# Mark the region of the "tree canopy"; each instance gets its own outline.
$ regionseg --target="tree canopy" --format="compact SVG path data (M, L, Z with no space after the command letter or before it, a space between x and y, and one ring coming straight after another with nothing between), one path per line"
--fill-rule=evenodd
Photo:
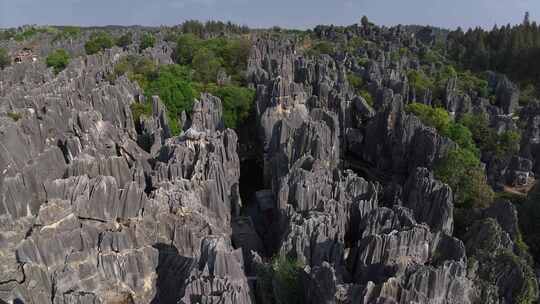
M465 124L453 122L447 111L441 108L433 108L427 105L417 103L413 103L408 105L406 109L409 113L413 113L426 125L436 128L440 134L453 140L458 146L450 151L445 157L436 164L435 173L436 177L449 185L454 191L455 200L457 205L463 207L486 207L494 200L494 192L488 184L480 160L480 151L476 145L473 134L467 124L466 120Z
M88 55L95 54L99 52L112 47L114 43L113 44L113 39L109 33L105 32L101 32L93 33L88 41L86 42L85 47L86 52Z
M119 47L125 48L133 43L133 34L130 32L128 32L124 34L117 38L115 44Z
M156 42L156 39L154 35L150 33L144 33L141 38L140 46L140 50L145 50L145 49L154 47Z
M463 67L476 71L495 70L509 75L514 79L526 83L531 83L536 84L540 83L540 63L537 59L540 54L540 28L536 22L531 22L528 13L527 13L522 24L511 26L509 24L501 27L496 26L489 30L485 30L481 28L470 29L465 32L460 28L449 33L447 41L447 51L450 57Z
M57 74L61 71L66 68L66 67L69 63L70 59L70 56L66 50L62 49L58 49L53 52L47 56L46 61L47 66L49 67L53 67L55 73Z

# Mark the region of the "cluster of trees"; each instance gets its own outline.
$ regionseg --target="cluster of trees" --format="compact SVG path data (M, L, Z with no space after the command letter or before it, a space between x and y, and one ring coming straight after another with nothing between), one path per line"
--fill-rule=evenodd
M208 92L218 97L222 100L223 108L223 119L226 127L232 128L236 128L246 121L252 110L255 97L255 90L244 87L233 85L225 85L223 86L213 85L211 86L207 86L203 89L199 89L200 92Z
M133 34L130 32L128 32L120 36L116 39L115 44L119 47L123 48L127 47L133 43Z
M54 70L55 74L57 74L61 71L66 68L69 63L70 59L70 55L69 54L66 50L62 49L58 49L53 52L47 56L46 61L46 63L48 67L52 67Z
M190 69L185 66L175 65L167 65L159 68L155 77L147 77L147 82L143 88L146 96L148 97L156 95L160 97L167 109L172 133L176 135L180 134L181 130L178 123L183 111L190 112L194 104L194 100L198 95L192 81L192 73Z
M216 38L203 40L192 34L184 34L179 37L174 55L175 62L182 65L190 66L195 72L194 76L197 81L205 83L215 82L219 71L222 70L232 77L232 80L238 84L242 84L244 81L247 64L251 48L251 44L249 40L241 38Z
M152 105L149 101L145 103L134 103L130 106L134 121L139 121L143 117L150 117L152 114Z
M528 13L527 13L522 24L514 26L508 25L500 27L496 26L491 30L487 31L481 28L471 29L465 32L460 28L449 33L447 40L447 51L450 57L463 66L474 71L494 70L510 75L512 78L521 82L530 83L537 85L540 81L540 64L537 59L540 55L540 26L535 22L531 22Z
M59 31L56 35L53 40L55 41L73 39L77 39L77 38L81 37L82 33L81 28L74 26L64 26L66 27L61 27Z
M201 38L205 38L209 34L221 34L225 33L230 34L248 34L250 30L248 26L235 24L229 21L225 23L220 21L208 21L205 23L195 20L188 20L183 23L180 26L182 33L188 33L196 35Z
M476 145L486 154L491 154L499 159L503 159L518 153L520 148L521 135L517 130L515 131L508 130L498 134L495 129L489 127L489 123L487 117L484 115L465 115L460 119L460 123L467 127L471 132Z
M3 40L9 40L15 36L16 34L16 30L12 28L10 29L0 30L0 41Z
M123 48L127 47L133 43L133 34L129 32L115 38L109 33L104 31L100 31L92 34L87 42L86 41L85 47L86 53L89 55L97 53L106 49L110 48L114 45ZM139 47L140 51L149 48L154 47L157 41L156 37L151 33L146 32L141 35L140 40Z
M194 101L202 92L208 92L220 98L223 106L223 116L226 127L235 128L248 118L251 112L255 96L255 91L235 83L217 85L215 78L211 79L208 75L208 62L204 62L198 63L195 55L191 64L179 64L167 65L158 67L151 59L141 56L130 55L122 59L115 67L113 79L121 75L125 74L131 79L138 82L148 98L154 95L160 96L167 110L173 135L178 135L181 131L179 119L184 111L189 115L192 109ZM138 120L141 115L147 115L149 110L148 105L141 105L132 109L134 118Z
M58 31L54 28L50 27L41 27L32 26L21 29L18 30L13 37L16 41L23 41L32 38L41 33L55 33Z
M13 38L17 41L22 41L30 39L41 33L48 33L54 35L53 41L68 39L72 39L77 38L81 36L81 28L74 26L50 27L43 27L29 26L31 27L19 28L15 29L15 28L0 30L0 40L9 40Z
M456 143L458 147L450 151L443 160L439 161L435 169L435 174L438 179L448 184L454 191L454 195L456 204L461 207L486 207L494 200L494 192L488 184L480 160L480 152L474 141L472 132L468 127L461 123L454 122L447 111L442 108L434 108L427 105L416 103L412 103L407 106L407 111L414 114L426 125L436 128L441 135L448 137Z
M328 55L332 55L334 54L336 50L336 46L332 43L327 41L318 41L312 44L312 46L306 50L305 55L307 56L316 57L324 54Z
M256 299L261 302L266 303L291 304L297 304L304 303L304 295L302 285L302 279L303 267L302 263L297 260L279 254L272 259L272 263L268 266L260 266L257 270L257 274L258 280L257 285L260 290L257 295L268 297L264 299Z
M113 38L112 37L109 33L102 31L98 32L96 32L91 35L89 40L85 43L85 49L87 54L90 55L95 54L106 49L111 48L114 44Z
M448 112L442 108L434 108L427 105L416 103L411 103L406 108L407 112L415 114L424 124L436 128L440 134L453 140L459 147L453 150L441 161L436 165L435 174L438 179L450 185L455 192L456 203L463 207L485 207L491 203L494 198L494 194L491 188L487 183L484 170L480 161L482 155L492 158L505 159L519 152L521 138L519 131L506 131L499 134L494 129L490 128L487 118L483 115L465 115L456 122L452 120Z
M438 64L438 69L434 72L430 74L421 69L417 70L410 70L407 74L410 86L415 89L417 98L423 96L429 89L432 93L432 96L436 103L439 103L444 99L447 85L449 80L455 78L457 81L457 89L472 96L477 96L486 98L493 96L493 92L490 92L488 83L483 74L473 74L470 70L460 71L456 71L455 67L449 64L444 64L438 61L434 61Z
M362 97L369 105L373 106L374 103L372 95L369 92L365 83L362 78L358 76L353 73L349 73L348 75L347 73L347 79L350 85L354 90L356 94Z
M146 49L154 47L156 43L156 39L154 35L150 33L144 33L141 38L139 48L141 51Z

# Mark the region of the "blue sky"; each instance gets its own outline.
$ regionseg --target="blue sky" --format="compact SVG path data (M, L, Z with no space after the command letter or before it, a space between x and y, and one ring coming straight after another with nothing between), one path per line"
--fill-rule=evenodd
M375 23L388 25L403 24L427 24L450 28L454 28L460 25L465 28L479 26L490 28L495 24L520 23L526 10L530 11L532 20L540 20L540 0L315 0L0 0L0 27L10 27L24 24L85 25L131 25L135 24L148 25L168 25L177 24L187 19L210 20L228 20L253 27L269 27L274 25L293 28L309 28L319 24L336 24L343 25L356 23L364 13Z

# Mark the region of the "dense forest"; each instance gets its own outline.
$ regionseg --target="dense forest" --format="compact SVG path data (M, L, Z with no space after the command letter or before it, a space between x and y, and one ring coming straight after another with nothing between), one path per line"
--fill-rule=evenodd
M446 46L449 57L465 68L480 72L488 70L492 70L507 74L522 85L523 94L521 102L526 103L534 96L540 85L540 62L536 59L540 58L540 26L534 21L530 21L529 13L525 14L523 24L515 25L494 26L490 31L479 28L469 29L465 32L460 28L448 34Z

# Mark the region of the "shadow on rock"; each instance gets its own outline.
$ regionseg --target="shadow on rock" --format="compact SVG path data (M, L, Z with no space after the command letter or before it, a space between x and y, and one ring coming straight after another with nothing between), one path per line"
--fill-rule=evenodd
M196 261L192 258L181 256L176 247L168 244L159 243L152 246L159 251L159 261L156 271L158 275L157 282L157 291L155 296L151 303L154 304L177 304L184 294L185 284L186 279L195 265Z

